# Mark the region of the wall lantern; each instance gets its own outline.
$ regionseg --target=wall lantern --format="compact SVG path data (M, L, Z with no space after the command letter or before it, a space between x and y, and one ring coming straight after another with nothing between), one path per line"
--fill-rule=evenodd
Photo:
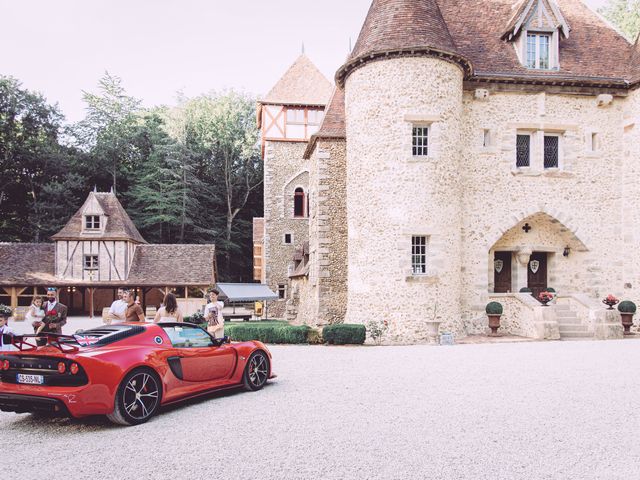
M567 246L564 248L563 255L564 257L568 257L570 253L570 249L571 250L569 246Z

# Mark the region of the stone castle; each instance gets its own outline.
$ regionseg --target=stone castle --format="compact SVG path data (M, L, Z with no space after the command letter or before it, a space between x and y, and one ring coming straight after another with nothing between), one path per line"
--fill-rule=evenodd
M415 343L427 340L427 321L441 321L440 329L461 336L486 331L485 304L494 299L504 305L502 332L537 338L618 334L616 328L602 328L601 299L611 293L623 299L640 301L640 164L640 45L630 43L579 0L374 0L352 53L335 75L335 89L303 55L259 104L258 121L262 132L265 173L265 219L255 219L255 276L282 294L277 313L313 326L338 322L365 323L371 320L388 320L387 342ZM541 309L536 295L551 287L557 292L554 309Z

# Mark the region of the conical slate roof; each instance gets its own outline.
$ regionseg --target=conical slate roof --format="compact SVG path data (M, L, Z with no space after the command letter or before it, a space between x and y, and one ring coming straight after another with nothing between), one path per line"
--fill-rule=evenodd
M468 64L456 47L436 0L373 0L367 16L353 51L347 63L337 72L336 79L340 85L349 72L366 61L396 53L413 51L418 52L428 52L445 56L465 64ZM465 67L470 70L470 66Z
M323 121L317 133L312 136L307 146L304 156L305 159L309 159L315 148L318 139L346 139L345 106L344 89L336 87L333 93L325 113Z
M301 54L271 90L259 103L263 104L292 105L319 106L325 106L329 100L333 89L331 82L324 76L305 54Z

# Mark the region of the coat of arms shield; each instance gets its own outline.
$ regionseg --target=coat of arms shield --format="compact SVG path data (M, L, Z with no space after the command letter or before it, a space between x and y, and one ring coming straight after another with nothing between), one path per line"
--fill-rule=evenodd
M530 268L532 273L535 274L537 273L540 267L540 262L537 260L532 260L530 263Z
M504 266L504 261L499 259L494 261L494 266L495 270L499 275L502 271Z

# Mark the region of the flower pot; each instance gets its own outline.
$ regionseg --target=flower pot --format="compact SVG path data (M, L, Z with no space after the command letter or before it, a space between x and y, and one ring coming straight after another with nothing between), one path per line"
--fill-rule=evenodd
M426 329L427 336L430 343L438 343L439 328L442 321L427 321L426 324L427 328Z
M608 309L611 310L613 310L613 308L617 303L618 305L619 301L609 301L605 299L604 301L603 299L603 303L609 307Z
M491 330L490 336L498 336L497 332L500 326L500 323L501 315L488 315L489 323L489 327Z
M542 306L546 307L550 306L547 304L552 300L540 300L540 301L542 305Z
M622 324L624 328L624 335L632 335L631 331L630 333L630 328L633 324L633 313L622 313L621 311Z

